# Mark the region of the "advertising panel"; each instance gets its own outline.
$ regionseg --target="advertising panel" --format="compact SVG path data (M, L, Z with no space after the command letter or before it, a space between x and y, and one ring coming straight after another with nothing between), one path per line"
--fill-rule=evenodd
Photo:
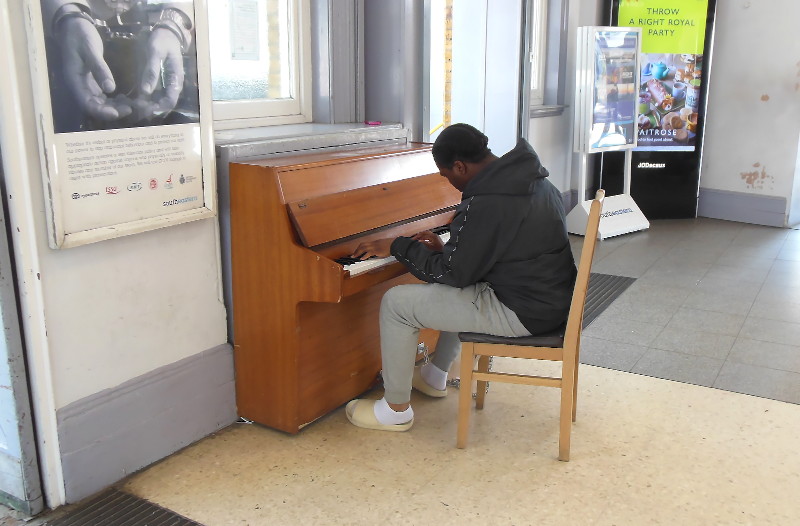
M592 151L608 147L617 147L632 146L636 144L636 132L635 109L637 97L637 55L639 51L639 32L613 28L596 30L592 36L594 64L594 86L592 108L592 121L589 144Z
M636 120L636 107L638 94L639 74L638 61L641 37L640 28L628 28L587 26L579 28L578 41L578 54L576 66L575 119L574 144L577 152L593 153L631 149L637 145Z
M637 117L639 129L637 150L664 151L693 151L697 145L700 109L701 87L704 80L704 51L708 0L618 0L617 25L642 28L641 80L638 91Z
M34 86L50 244L51 248L66 248L215 215L214 160L207 68L198 68L198 50L208 51L197 24L204 24L205 0L184 2L93 0L31 0L30 27Z

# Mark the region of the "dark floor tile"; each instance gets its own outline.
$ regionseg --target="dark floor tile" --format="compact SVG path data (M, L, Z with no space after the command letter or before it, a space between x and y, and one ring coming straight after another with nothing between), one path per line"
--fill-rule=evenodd
M721 255L721 257L768 257L773 258L777 257L781 250L781 244L767 243L762 246L730 245Z
M800 261L795 261L776 259L770 269L765 281L765 285L775 285L779 287L783 286L794 287L800 286Z
M665 326L670 320L679 307L676 305L663 304L652 300L638 299L634 296L618 297L612 304L607 307L606 311L610 316L627 319L634 321L649 323Z
M665 328L650 345L652 348L720 360L723 361L727 358L736 337L725 335L693 330L685 328Z
M800 373L800 346L795 346L752 340L744 338L737 338L728 356L729 361L741 364L763 367L796 373Z
M783 280L779 279L775 279L768 277L756 298L756 301L763 300L778 302L793 302L800 303L800 285L794 285Z
M788 229L773 227L768 227L757 225L746 225L737 235L731 244L735 246L753 246L757 247L770 246L775 246L782 247L787 237Z
M760 294L753 304L749 313L752 317L795 323L800 321L800 296L793 298L789 302L785 299L770 299L777 297L767 294Z
M791 372L738 363L727 360L712 387L791 403L800 404L800 374Z
M648 349L631 370L630 372L681 382L711 387L724 362L718 359L691 355L656 349Z
M580 359L581 363L628 372L646 351L646 347L588 337L584 336L581 341L581 348Z
M672 329L686 329L716 334L723 334L733 336L737 336L742 327L745 322L745 316L740 314L723 313L685 307L680 307L666 327Z
M583 332L586 336L635 345L639 345L646 346L655 339L665 326L658 324L634 321L616 317L607 313L603 313L586 329Z
M732 296L747 297L754 298L760 289L763 282L765 281L769 271L764 269L759 270L742 267L738 267L714 264L706 273L698 284L698 289L703 290L716 290Z
M781 321L759 318L751 315L746 319L739 335L737 336L754 340L777 343L788 345L793 345L800 342L800 323Z
M768 257L738 256L727 255L725 256L721 256L713 263L716 265L753 269L757 271L764 271L769 272L772 268L776 260Z
M721 292L707 289L692 292L683 305L683 307L707 311L745 316L750 312L753 302L753 298L739 297L734 296Z
M777 259L795 262L800 262L800 249L794 246L789 247L785 247L781 250L777 256Z
M620 298L623 301L639 302L642 303L647 302L653 305L661 305L673 307L676 309L682 305L691 293L695 290L694 285L690 288L683 288L665 284L655 283L644 278L640 278L627 289Z

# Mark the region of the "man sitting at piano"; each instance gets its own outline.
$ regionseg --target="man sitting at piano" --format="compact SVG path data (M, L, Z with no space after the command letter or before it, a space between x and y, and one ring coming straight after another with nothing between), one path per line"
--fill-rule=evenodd
M445 244L432 232L362 243L353 256L397 257L415 277L427 283L395 286L385 293L380 308L380 331L384 396L379 400L353 400L347 404L346 412L349 420L358 427L391 431L404 431L411 428L414 416L410 403L411 388L433 397L447 396L446 382L448 371L460 352L459 332L475 332L511 337L521 337L553 331L566 322L576 274L576 269L566 229L561 193L546 179L549 174L528 142L521 138L513 150L498 158L488 147L488 137L468 124L454 124L441 131L432 148L432 154L439 171L463 196L450 226L450 238ZM441 331L431 363L415 368L419 328L428 328Z

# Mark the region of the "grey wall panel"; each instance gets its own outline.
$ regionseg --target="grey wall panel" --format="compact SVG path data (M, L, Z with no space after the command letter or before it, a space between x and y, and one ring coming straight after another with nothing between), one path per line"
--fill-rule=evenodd
M698 216L719 219L776 227L784 227L786 222L786 215L787 203L785 197L767 196L712 189L700 188L699 197Z
M113 389L108 389L72 403L56 412L67 502L73 503L94 493L208 435L233 423L237 418L232 347L226 344L208 350L133 379Z

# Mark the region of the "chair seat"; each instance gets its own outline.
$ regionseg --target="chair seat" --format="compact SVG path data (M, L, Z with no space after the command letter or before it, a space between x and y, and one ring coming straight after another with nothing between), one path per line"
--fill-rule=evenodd
M479 333L463 332L459 333L459 338L461 342L465 342L495 344L537 347L550 347L555 348L562 347L563 343L563 327L558 330L544 334L534 336L518 337L505 337Z

